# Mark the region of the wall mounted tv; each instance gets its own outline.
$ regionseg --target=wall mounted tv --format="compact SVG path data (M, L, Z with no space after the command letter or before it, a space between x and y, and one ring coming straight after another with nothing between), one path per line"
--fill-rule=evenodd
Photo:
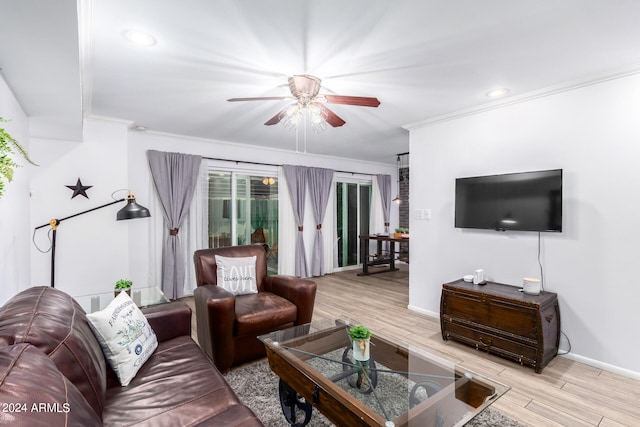
M491 229L501 231L511 230L557 232L562 232L562 169L555 170L536 171L486 176L460 178L456 179L455 208L455 228Z

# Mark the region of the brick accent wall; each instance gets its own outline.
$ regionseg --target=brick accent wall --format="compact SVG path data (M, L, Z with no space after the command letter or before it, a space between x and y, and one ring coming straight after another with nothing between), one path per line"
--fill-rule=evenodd
M409 192L409 167L404 167L400 169L400 173L404 180L399 181L399 196L401 200L401 203L399 207L399 227L409 228L410 213ZM398 245L398 254L400 261L409 262L409 244L403 242Z
M405 179L399 182L399 196L402 202L399 207L399 227L403 227L408 228L409 226L410 211L409 202L409 168L405 167L400 169L400 175Z

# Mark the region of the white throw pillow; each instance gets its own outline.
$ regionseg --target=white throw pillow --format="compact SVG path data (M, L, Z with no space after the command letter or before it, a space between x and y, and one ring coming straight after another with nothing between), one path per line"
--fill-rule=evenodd
M226 257L215 255L217 270L217 284L234 295L244 295L258 292L256 274L256 256L248 257Z
M158 345L157 338L144 315L131 299L126 292L120 292L118 296L103 310L89 314L87 316L93 331L101 346L106 359L116 374L122 386L127 386Z

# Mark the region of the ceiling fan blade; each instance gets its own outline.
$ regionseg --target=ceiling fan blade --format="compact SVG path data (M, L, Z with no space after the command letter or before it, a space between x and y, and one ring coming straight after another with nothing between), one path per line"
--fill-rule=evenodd
M326 114L326 122L332 126L333 127L339 127L345 124L346 122L329 109L323 105L318 103L314 103Z
M227 99L228 102L249 101L254 101L273 100L278 100L291 99L291 97L287 96L280 96L274 97L276 96L272 97L261 97L239 98L233 98Z
M280 111L274 116L266 122L264 124L268 126L273 125L274 125L280 122L281 120L282 115L284 114L289 107L286 107Z
M337 104L353 105L360 106L373 107L377 107L380 105L380 101L374 97L361 97L353 96L331 95L322 95L327 101L328 103Z

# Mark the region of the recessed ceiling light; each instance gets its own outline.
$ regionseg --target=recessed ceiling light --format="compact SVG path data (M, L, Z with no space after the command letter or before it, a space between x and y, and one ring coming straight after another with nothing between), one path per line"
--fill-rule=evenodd
M147 127L140 125L138 125L134 124L129 127L130 130L138 132L143 132L147 131Z
M153 36L148 33L142 31L136 30L131 29L126 31L124 35L131 42L145 46L151 46L156 44L156 40Z
M509 93L509 89L505 88L499 88L497 89L493 89L486 93L486 96L494 98L504 96Z

